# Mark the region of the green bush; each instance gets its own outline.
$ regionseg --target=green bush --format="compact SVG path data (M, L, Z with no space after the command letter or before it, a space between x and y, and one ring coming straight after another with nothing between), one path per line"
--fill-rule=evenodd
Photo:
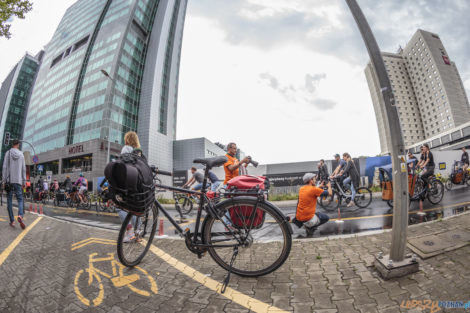
M175 202L175 200L173 199L162 198L158 198L158 202L161 204L174 204Z
M269 197L269 201L276 201L293 200L297 200L298 198L298 194L290 193L288 194L270 194Z

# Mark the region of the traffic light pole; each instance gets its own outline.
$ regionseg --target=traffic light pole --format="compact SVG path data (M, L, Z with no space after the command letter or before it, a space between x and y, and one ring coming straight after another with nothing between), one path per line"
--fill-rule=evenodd
M356 0L345 0L356 22L368 51L373 68L377 77L383 101L379 101L381 105L381 109L386 117L385 130L392 160L393 180L393 188L394 192L393 199L394 208L393 210L392 241L389 255L383 256L380 254L376 257L375 266L385 279L395 277L402 276L414 272L418 270L418 264L413 258L409 257L405 258L405 251L407 240L408 216L409 205L408 198L408 184L407 165L404 157L405 150L399 118L390 81L380 50L369 25Z

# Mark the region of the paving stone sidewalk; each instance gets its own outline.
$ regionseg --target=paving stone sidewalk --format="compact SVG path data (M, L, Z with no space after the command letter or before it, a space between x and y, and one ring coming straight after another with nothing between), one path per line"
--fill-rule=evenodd
M135 283L135 287L149 291L149 295L136 293L129 288L113 286L112 280L102 276L100 284L88 284L88 269L90 254L96 253L102 257L115 253L116 232L87 227L44 217L30 231L0 266L0 312L239 312L262 312L259 303L264 303L284 311L309 312L431 312L430 308L424 310L400 308L404 300L461 301L468 302L470 298L470 245L426 260L420 260L420 272L405 277L386 281L382 280L372 266L374 255L381 251L388 254L390 246L391 232L371 235L353 236L348 238L295 240L288 261L274 273L258 278L245 278L232 275L229 287L249 297L248 301L238 301L214 291L208 284L204 285L177 267L173 266L159 256L149 252L140 266L148 275L142 271L125 269L125 274L140 273L141 277L152 277ZM201 260L187 250L182 240L160 239L153 241L156 247L211 279L221 283L227 273L216 265L208 255ZM470 214L466 213L454 217L426 224L414 225L409 228L409 237L417 236L443 230L462 229L470 230ZM21 231L18 227L11 229L6 221L0 221L0 254L4 251ZM105 293L99 305L92 305L94 299L99 299L100 287ZM151 292L149 282L153 279L158 286L158 292ZM29 225L36 219L36 215L27 214L26 219ZM85 299L92 300L88 305L77 295L77 289ZM466 312L462 309L449 309L448 312ZM80 242L88 243L75 249Z

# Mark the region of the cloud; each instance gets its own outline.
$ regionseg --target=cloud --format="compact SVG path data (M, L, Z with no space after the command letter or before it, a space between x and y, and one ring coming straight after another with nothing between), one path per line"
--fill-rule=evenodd
M263 79L268 81L269 82L269 86L274 89L277 90L279 86L279 82L278 81L275 77L268 73L262 73L258 76Z
M314 74L316 75L306 74L305 77L305 87L308 92L313 93L314 93L320 80L327 78L325 73L320 73L322 74Z
M337 104L335 101L329 99L321 98L315 98L317 99L310 100L309 103L318 109L323 110L330 110L334 108Z
M302 45L313 51L335 56L355 65L365 66L369 58L363 41L348 7L344 1L316 0L267 1L257 0L232 0L228 1L212 0L190 1L189 13L211 19L225 34L225 40L234 45L247 45L264 50L292 44ZM398 0L392 1L358 0L360 5L382 50L392 52L396 51L400 45L404 46L418 28L439 34L450 56L456 63L464 81L470 78L470 52L468 48L470 44L470 18L470 1L462 0L451 1L435 0Z

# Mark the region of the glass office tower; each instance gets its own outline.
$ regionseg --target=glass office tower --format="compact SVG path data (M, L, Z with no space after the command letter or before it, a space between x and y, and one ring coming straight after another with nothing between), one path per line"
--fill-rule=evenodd
M24 138L32 142L46 168L53 162L56 175L63 176L85 171L89 178L103 176L103 170L107 160L108 144L111 157L119 154L125 132L130 130L138 132L144 152L151 163L167 170L172 170L172 142L175 138L176 118L176 104L180 53L187 0L79 0L67 10L52 39L46 47L44 59L33 92L25 126Z
M0 164L3 164L4 155L11 146L11 140L16 139L22 139L25 119L32 88L38 71L43 52L40 52L36 57L26 54L15 66L1 85L0 94L0 138L2 138ZM5 145L5 137L11 138L9 145Z

